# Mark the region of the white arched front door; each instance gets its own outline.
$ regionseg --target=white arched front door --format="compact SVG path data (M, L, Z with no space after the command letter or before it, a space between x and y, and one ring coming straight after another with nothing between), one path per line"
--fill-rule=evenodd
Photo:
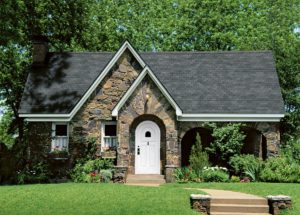
M160 174L160 130L157 124L151 121L142 121L137 127L135 133L135 174Z

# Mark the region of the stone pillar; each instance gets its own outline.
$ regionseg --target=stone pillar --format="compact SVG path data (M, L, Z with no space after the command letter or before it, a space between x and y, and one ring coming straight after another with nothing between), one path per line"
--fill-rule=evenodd
M281 210L289 208L293 207L292 206L292 201L291 197L287 196L280 195L274 196L269 195L269 196L265 197L268 199L268 202L270 210L269 212L274 215L279 215Z
M267 157L279 155L280 145L280 137L279 124L277 123L258 123L257 129L260 130L265 137L266 138L267 150Z
M176 181L174 176L173 173L174 175L174 170L180 166L172 165L166 165L165 168L165 175L166 181L167 183L171 183Z
M180 158L178 142L174 134L177 136L177 132L174 128L174 132L171 132L170 129L169 130L167 126L167 135L166 154L166 167L165 165L166 182L175 182L175 178L173 174L174 170L180 166Z
M119 143L117 151L117 165L119 166L128 167L129 165L129 123L133 120L128 118L126 123L124 119L122 119L118 121L118 137Z
M114 167L113 182L116 183L126 183L127 171L128 168L123 166L116 166Z
M195 194L191 194L190 196L190 200L191 208L206 215L210 214L210 207L211 197L208 195Z

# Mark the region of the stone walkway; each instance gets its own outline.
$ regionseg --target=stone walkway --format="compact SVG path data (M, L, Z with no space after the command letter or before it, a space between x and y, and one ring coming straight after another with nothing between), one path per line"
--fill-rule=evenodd
M211 196L211 202L210 209L211 215L269 215L269 208L268 204L267 199L253 195L237 192L227 191L223 190L205 189L196 189L203 191Z

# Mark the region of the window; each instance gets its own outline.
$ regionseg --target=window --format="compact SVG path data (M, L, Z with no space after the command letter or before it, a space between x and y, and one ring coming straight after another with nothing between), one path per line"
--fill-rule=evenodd
M151 137L151 133L152 132L148 131L145 133L145 137Z
M68 124L64 123L52 123L52 138L51 151L67 151L68 149L68 144L69 140L68 133Z
M102 151L106 151L111 149L117 146L117 129L116 122L112 121L108 121L110 122L103 122L102 125L102 147Z

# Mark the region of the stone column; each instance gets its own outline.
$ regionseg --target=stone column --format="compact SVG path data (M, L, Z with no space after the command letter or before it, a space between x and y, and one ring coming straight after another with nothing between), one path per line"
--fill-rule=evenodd
M117 151L117 164L118 166L127 167L129 166L129 125L132 120L131 119L127 119L127 121L122 118L118 120L118 128L117 126L118 132L118 139L119 143Z
M166 178L166 182L174 182L175 180L173 173L176 167L177 169L180 165L180 156L179 152L178 143L177 139L174 137L172 137L172 133L168 133L168 129L167 131L167 135L166 154L166 164L165 168Z
M258 123L257 129L260 130L265 137L266 138L267 150L267 157L279 155L280 145L280 139L279 124L277 123L268 123L264 122L266 123Z

